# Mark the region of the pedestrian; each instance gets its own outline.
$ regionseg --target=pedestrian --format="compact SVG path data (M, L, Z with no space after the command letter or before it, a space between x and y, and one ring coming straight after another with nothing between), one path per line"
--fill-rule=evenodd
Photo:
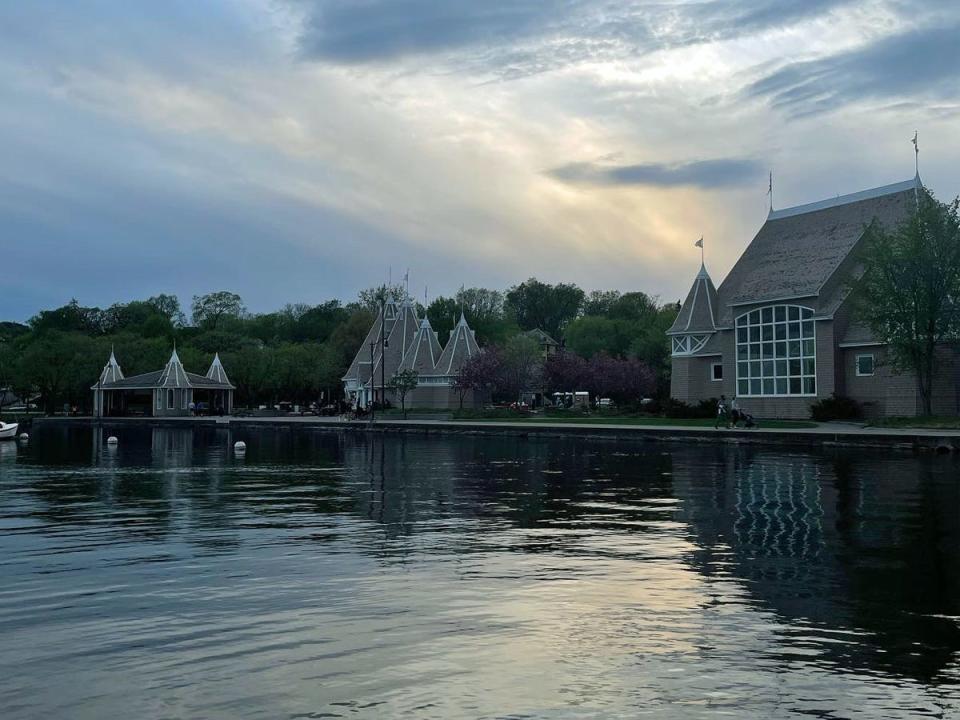
M733 427L736 428L739 421L743 419L743 415L741 411L739 401L736 395L734 395L731 400L730 405L730 420Z
M717 411L714 429L718 429L721 419L729 430L729 422L727 406L727 402L725 395L721 394L717 404Z
M195 402L191 401L188 406L190 414L190 416L195 416L196 414L196 407Z

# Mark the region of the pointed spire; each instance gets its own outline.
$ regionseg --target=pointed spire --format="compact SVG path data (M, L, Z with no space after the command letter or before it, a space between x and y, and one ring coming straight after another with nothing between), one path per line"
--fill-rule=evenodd
M717 292L712 280L703 263L702 263L689 292L681 307L678 315L668 333L707 332L712 332L716 330L716 319L718 315Z
M159 385L163 387L181 388L192 387L174 346L171 356L160 377Z
M217 352L206 374L207 378L223 384L231 384L228 378Z
M108 360L102 371L98 383L102 385L115 382L125 378L119 364L116 359L113 346L111 346L111 352Z

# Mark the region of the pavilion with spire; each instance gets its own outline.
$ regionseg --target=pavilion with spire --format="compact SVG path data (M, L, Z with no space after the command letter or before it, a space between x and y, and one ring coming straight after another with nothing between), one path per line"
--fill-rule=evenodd
M138 415L160 417L189 416L191 405L207 414L228 414L232 411L234 387L230 381L217 353L206 374L200 375L186 371L175 348L163 370L125 377L113 350L96 383L91 387L94 397L94 413L97 417Z
M453 408L459 405L460 395L455 386L462 365L481 350L462 311L459 321L451 332L445 347L441 347L437 334L427 317L419 318L415 302L408 296L398 303L392 296L383 305L349 368L342 379L345 397L351 405L364 408L372 402L396 402L389 384L394 375L403 370L415 371L418 376L418 386L407 395L408 407ZM471 405L482 400L471 391L465 394L464 403Z
M914 377L893 371L883 339L875 337L853 311L850 295L851 282L861 270L857 259L867 225L874 221L889 229L911 216L923 188L919 174L910 180L783 209L770 208L765 221L721 284L716 288L703 262L668 334L672 353L671 397L692 404L706 400L737 396L743 410L759 417L810 418L810 404L835 394L856 400L867 416L916 415L920 404ZM934 386L935 412L954 415L960 407L960 355L944 347L941 375Z

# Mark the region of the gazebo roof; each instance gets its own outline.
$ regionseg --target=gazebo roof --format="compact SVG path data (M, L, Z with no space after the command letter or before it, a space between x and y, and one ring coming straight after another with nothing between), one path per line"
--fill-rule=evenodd
M110 356L106 365L105 365L99 378L98 385L102 385L124 379L123 373L115 357L114 350L111 349Z
M185 371L175 349L164 369L128 377L120 376L109 381L101 381L91 387L91 390L143 390L167 388L185 388L230 390L235 389L228 379L217 355L207 376ZM211 377L210 373L218 365L222 373L222 377ZM111 353L111 359L116 363L115 359Z
M230 383L228 377L217 352L215 356L206 374L206 378L216 382L229 385Z

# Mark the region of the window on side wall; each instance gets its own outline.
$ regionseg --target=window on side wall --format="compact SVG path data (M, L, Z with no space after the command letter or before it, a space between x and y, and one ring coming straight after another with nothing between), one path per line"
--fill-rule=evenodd
M167 394L167 409L173 410L175 406L174 403L174 392L172 389L168 389Z
M858 354L856 357L856 375L860 377L873 376L875 368L875 359L874 354L870 353L868 354Z
M718 362L712 364L711 369L711 377L712 381L722 381L723 377L723 367L722 363Z

